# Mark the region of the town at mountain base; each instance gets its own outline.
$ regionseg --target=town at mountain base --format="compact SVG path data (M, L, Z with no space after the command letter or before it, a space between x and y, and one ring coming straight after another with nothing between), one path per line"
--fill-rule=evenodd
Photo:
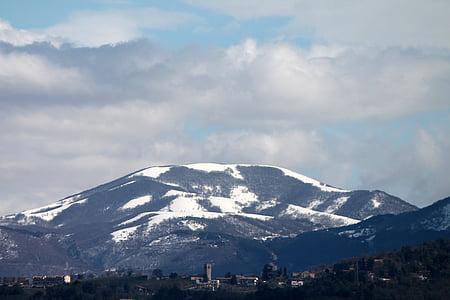
M37 276L29 280L25 278L0 278L0 298L5 299L160 299L168 300L175 299L240 299L244 300L263 299L406 299L410 300L421 299L438 300L450 298L450 239L441 239L413 247L403 247L396 251L379 253L373 256L356 257L328 265L324 265L302 272L294 272L279 268L272 264L265 265L260 275L245 276L237 274L214 275L212 264L205 264L203 274L187 276L175 273L163 274L162 270L156 269L150 274L134 273L130 270L116 271L106 271L96 278L93 274L72 276Z

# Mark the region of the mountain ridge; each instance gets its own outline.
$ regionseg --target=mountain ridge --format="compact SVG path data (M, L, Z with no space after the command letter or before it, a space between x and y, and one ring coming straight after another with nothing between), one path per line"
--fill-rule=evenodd
M197 164L149 167L131 173L112 181L73 195L46 206L8 215L0 219L0 224L11 229L26 229L43 235L42 241L48 241L48 249L59 249L61 256L66 255L70 267L99 269L122 266L153 268L162 267L176 271L190 267L188 262L213 260L225 265L247 261L249 271L273 255L264 242L279 237L289 238L307 232L353 224L373 215L417 210L415 206L382 191L344 190L283 168L261 165L201 163ZM8 231L12 242L16 236L19 241L29 239L34 241L35 237L21 233ZM18 254L8 260L20 263L30 261L30 253L22 257L18 246Z

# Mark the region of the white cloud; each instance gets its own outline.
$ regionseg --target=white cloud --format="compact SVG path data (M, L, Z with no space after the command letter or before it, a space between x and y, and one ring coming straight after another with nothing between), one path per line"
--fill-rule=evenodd
M279 32L289 37L307 37L317 41L358 45L399 46L450 47L450 41L448 37L450 2L445 0L428 1L420 0L380 0L376 1L364 0L346 0L342 1L326 0L287 0L283 1L271 0L251 0L247 1L233 0L216 1L200 0L186 0L190 4L210 9L243 20L274 16L283 16L291 18L289 24Z
M23 93L40 91L42 93L54 93L58 91L65 93L72 91L85 92L89 84L75 67L65 68L54 64L50 62L43 56L24 53L0 53L0 88L4 93L0 100L8 100L3 98L9 93Z
M323 144L321 139L315 131L311 131L298 129L293 129L285 131L261 132L239 131L228 132L213 134L207 138L202 146L205 152L204 155L213 159L224 161L233 161L237 163L262 163L283 166L301 166L310 167L325 164L328 158L326 151L323 150Z
M95 11L77 11L73 13L64 21L46 28L37 28L26 30L13 28L9 23L0 19L0 41L8 43L17 46L22 46L42 42L51 43L54 47L59 47L64 43L69 43L75 46L97 47L103 45L121 43L150 37L153 31L171 30L187 24L196 24L200 23L200 17L188 13L162 10L150 7L143 8L126 8L113 10Z
M150 30L165 30L172 29L187 23L196 22L199 18L186 13L166 11L154 8L141 8L139 9L130 9L99 11L82 11L74 13L64 22L50 27L44 30L47 35L59 37L76 45L94 47L109 44L114 44L133 40L145 37L145 31Z
M20 46L32 44L36 42L49 42L55 45L59 45L59 41L52 39L44 34L34 33L36 32L21 29L17 29L13 27L7 22L1 19L0 20L0 41L6 42L15 46Z
M267 44L258 46L253 42L248 41L225 51L225 57L215 57L213 61L202 62L212 102L208 105L216 107L216 113L212 118L220 118L238 123L242 120L248 123L247 114L257 114L259 123L284 122L302 123L339 120L396 117L433 109L447 105L448 86L438 83L450 76L450 67L449 52L444 55L398 49L382 50L375 48L337 48L304 50L285 44Z

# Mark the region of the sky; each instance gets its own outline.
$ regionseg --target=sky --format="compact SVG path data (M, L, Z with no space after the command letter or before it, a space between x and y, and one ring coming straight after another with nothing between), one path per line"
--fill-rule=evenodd
M148 166L202 162L250 163L282 166L338 187L349 189L383 190L421 207L450 195L450 0L344 0L340 1L324 0L189 0L167 1L97 0L64 1L50 0L0 0L0 215L41 206Z

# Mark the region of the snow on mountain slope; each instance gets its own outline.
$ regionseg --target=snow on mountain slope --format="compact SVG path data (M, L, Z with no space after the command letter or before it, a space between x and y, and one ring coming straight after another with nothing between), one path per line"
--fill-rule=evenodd
M171 167L150 167L135 173L136 174L130 175L133 176L145 176L153 178L157 178L162 174L170 170Z
M331 205L326 208L325 212L328 213L333 213L335 212L347 202L350 197L348 196L344 196L336 199Z
M152 198L152 196L150 195L145 195L147 196L142 196L131 200L122 206L120 209L132 209L145 204L151 202Z
M34 219L36 218L41 219L48 222L53 220L57 216L75 204L80 205L86 203L87 199L82 199L78 200L77 197L72 197L70 198L64 199L50 205L35 209L29 210L22 212L24 216L30 219Z
M152 167L144 169L56 202L48 206L19 213L0 218L0 225L35 232L40 236L52 235L56 244L51 244L51 249L67 249L68 253L76 253L83 258L82 265L94 263L105 267L146 265L156 267L162 262L181 261L186 267L200 259L207 260L234 260L239 262L253 259L252 253L259 250L258 255L270 255L262 245L249 247L249 241L265 241L278 237L292 237L305 232L353 224L370 216L388 213L396 214L417 209L400 199L380 191L352 191L336 188L305 176L283 168L262 165L201 163L194 164ZM244 258L241 253L249 256Z
M129 239L131 235L133 235L136 231L139 226L131 226L133 227L129 227L118 230L111 233L112 237L112 241L113 240L116 242L121 242Z
M143 229L142 235L147 235L153 231L157 231L158 226L165 222L169 222L181 224L183 228L186 228L192 231L204 230L208 228L207 220L216 219L221 219L223 223L228 223L230 217L234 217L257 220L262 222L271 220L275 217L265 215L244 213L225 213L211 212L199 210L184 210L186 207L182 207L180 211L157 211L141 213L137 216L123 222L118 225L118 227L126 226L118 230L111 232L112 239L117 243L123 242L132 238L139 238L142 236L137 236L136 232L138 228ZM128 226L135 223L141 224L139 225Z
M207 172L225 172L238 179L244 179L240 173L237 169L237 165L227 164L205 163L198 163L196 164L195 164L183 165L188 168Z
M330 186L319 181L303 175L284 168L274 167L283 171L286 176L289 176L297 179L305 183L307 183L319 188L321 190L327 192L348 192L350 191L338 188L337 188Z
M275 217L281 206L290 205L311 210L359 220L378 214L399 212L416 209L400 199L379 191L349 191L333 187L287 169L283 168L263 165L199 163L176 166L149 167L107 184L62 200L48 206L23 212L8 218L19 220L23 223L30 224L38 220L63 224L70 224L79 220L75 216L83 204L89 212L107 220L122 219L129 215L136 216L135 210L151 211L188 212L207 211L238 214L244 213L269 215ZM74 216L70 220L59 216ZM341 224L342 218L336 218L337 224Z
M167 172L173 167L184 167L209 173L212 172L221 172L226 173L237 179L241 179L244 180L244 178L240 172L239 173L238 167L261 167L274 168L282 171L284 175L292 177L301 181L305 183L310 184L318 188L323 191L328 192L348 192L348 190L333 187L311 178L295 172L288 169L274 166L266 165L237 164L229 164L207 163L197 163L193 164L190 164L178 166L173 166L151 167L147 168L136 173L130 176L146 176L157 179L159 177L163 174Z
M290 204L286 209L279 214L279 217L285 217L294 219L303 218L308 218L314 223L321 223L326 219L333 222L338 226L343 226L348 225L355 224L359 222L359 220L354 219L322 212L319 212L312 210L299 206Z

